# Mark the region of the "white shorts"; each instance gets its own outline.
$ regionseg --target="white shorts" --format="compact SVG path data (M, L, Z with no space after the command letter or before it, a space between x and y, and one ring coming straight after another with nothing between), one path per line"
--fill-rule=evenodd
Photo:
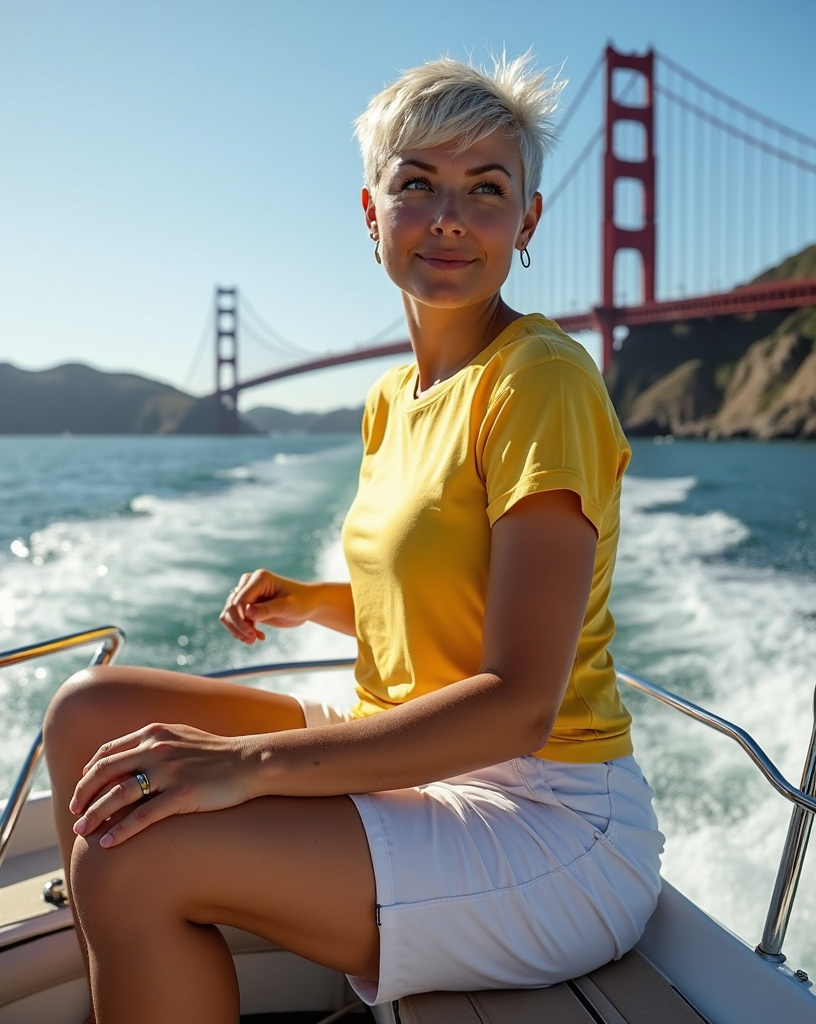
M352 796L366 831L374 868L381 953L378 985L352 976L349 982L368 1004L383 1003L420 991L542 987L585 973L627 952L638 940L655 906L660 888L659 857L664 843L652 807L652 792L632 756L604 763L570 764L526 756L460 776L410 789ZM348 714L300 697L308 728L347 720Z

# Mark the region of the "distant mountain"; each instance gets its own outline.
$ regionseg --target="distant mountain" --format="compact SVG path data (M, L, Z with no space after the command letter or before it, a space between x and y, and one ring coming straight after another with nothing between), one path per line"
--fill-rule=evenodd
M626 432L632 436L672 434L679 437L798 438L816 440L816 307L793 311L701 319L632 328L606 375L606 384ZM134 374L106 373L75 362L42 371L28 371L0 362L0 434L214 434L219 432L219 408L214 398L196 398L170 386ZM240 417L244 432L322 433L359 431L363 409L340 408L326 413L293 413L270 407L256 407ZM816 276L816 248L814 244L763 274L757 282Z
M103 372L79 363L67 364L41 371L22 370L9 363L0 363L0 434L181 434L190 435L219 433L219 408L214 398L197 398L168 385L134 374ZM343 408L324 413L292 413L282 409L258 407L241 416L242 431L246 433L293 432L323 433L338 432L359 433L363 410Z
M740 437L763 439L788 438L816 440L816 307L806 307L795 311L712 318L632 328L606 375L607 386L627 435L671 435L680 437L715 438ZM816 244L759 276L757 282L816 276Z
M134 374L106 373L78 363L67 364L41 371L26 371L7 363L0 363L0 434L57 434L67 432L74 434L209 434L218 432L218 406L213 398L196 398L167 385ZM244 425L246 432L255 432L251 426Z
M261 433L296 433L300 432L315 433L360 433L363 407L357 408L340 408L324 413L309 412L295 413L273 407L256 407L243 414L244 419L250 423L255 430Z

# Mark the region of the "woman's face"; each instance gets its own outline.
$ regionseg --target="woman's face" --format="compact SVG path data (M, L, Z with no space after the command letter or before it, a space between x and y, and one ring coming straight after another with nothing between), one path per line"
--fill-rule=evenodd
M538 193L529 205L524 202L523 168L516 143L497 131L457 154L449 143L403 152L388 162L376 191L376 200L364 189L363 200L369 229L379 240L382 263L391 278L406 295L425 305L448 308L470 306L493 299L506 279L516 250L523 249L531 238L542 209Z

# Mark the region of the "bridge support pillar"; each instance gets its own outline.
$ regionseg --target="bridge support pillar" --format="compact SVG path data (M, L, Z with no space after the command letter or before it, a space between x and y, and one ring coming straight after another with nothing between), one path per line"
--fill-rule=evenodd
M618 53L609 45L606 49L606 106L602 258L602 308L608 311L617 307L614 285L615 258L620 249L636 250L640 255L642 264L642 290L641 305L655 302L655 204L654 89L653 80L654 50L642 56ZM615 218L615 184L622 179L634 179L643 185L642 220L638 227L622 227ZM645 143L640 159L619 157L615 147L615 126L622 122L634 122L643 126ZM613 87L614 72L620 69L631 71L643 77L644 102L638 105L628 104L617 98ZM599 317L603 341L603 372L609 369L613 356L613 317Z
M239 433L239 422L237 404L238 391L237 385L238 303L238 292L236 288L219 287L215 291L215 328L216 394L218 405L218 428L220 433L235 434Z

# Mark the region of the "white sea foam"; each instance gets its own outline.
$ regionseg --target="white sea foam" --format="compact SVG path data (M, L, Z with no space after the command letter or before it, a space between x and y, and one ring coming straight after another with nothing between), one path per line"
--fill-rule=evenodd
M196 670L270 661L354 656L354 640L314 627L270 632L267 641L248 650L231 639L216 621L223 597L240 572L264 565L276 569L296 547L313 556L310 567L316 577L342 579L347 574L340 546L335 455L273 457L243 465L223 491L169 498L145 492L130 502L132 514L84 522L54 523L34 533L23 549L5 555L0 582L0 628L10 647L112 621L128 630L127 659ZM687 501L697 483L693 478L647 479L629 476L624 491L623 530L613 598L619 631L614 652L620 664L686 695L747 729L792 781L797 782L810 729L816 650L816 584L808 578L745 566L728 557L751 538L746 524L722 511L689 515ZM760 780L736 745L671 711L632 696L637 754L659 795L659 810L669 836L664 862L667 877L737 932L756 942L785 828L789 807ZM3 716L0 750L0 791L8 785L40 721L50 694L70 669L49 661L43 666L21 666L4 673L0 681ZM788 940L794 965L816 969L816 854L801 885ZM260 678L257 686L295 690L345 705L354 698L351 673ZM325 507L331 510L314 525L310 513ZM89 660L85 651L69 661L75 668ZM342 474L353 473L353 459L346 457ZM146 643L146 633L164 639Z
M682 503L695 481L630 479L625 489L622 539L615 584L614 609L619 626L616 659L641 674L679 692L748 730L791 781L798 785L812 721L813 665L816 661L816 585L812 580L767 569L752 568L721 558L750 537L746 525L720 511L695 516L670 507ZM790 808L760 778L736 744L659 705L629 699L636 708L635 733L638 756L659 794L658 806L669 836L664 862L665 876L739 934L758 942ZM803 959L816 967L813 924L816 919L816 891L801 884L796 916L790 927L788 945Z
M4 563L0 587L0 627L5 647L14 647L112 622L123 627L129 636L124 660L177 666L189 671L203 671L260 660L273 661L319 656L334 657L354 652L350 638L336 639L312 630L271 631L265 646L247 649L230 638L217 621L225 595L241 573L265 564L274 569L293 546L292 531L303 530L301 511L338 501L333 492L333 454L329 451L319 472L312 460L295 459L279 465L273 458L253 464L251 478L237 478L231 487L221 491L170 498L145 493L133 499L129 507L141 515L122 515L91 521L57 522L33 533L26 553L18 551ZM0 792L8 787L50 697L63 678L89 660L89 650L73 656L47 660L39 678L29 663L6 670L0 681L3 715L0 751ZM328 530L312 528L293 545L306 545L316 554L335 540L337 531L333 523ZM174 638L184 636L187 642L179 645ZM313 680L301 684L313 689Z

